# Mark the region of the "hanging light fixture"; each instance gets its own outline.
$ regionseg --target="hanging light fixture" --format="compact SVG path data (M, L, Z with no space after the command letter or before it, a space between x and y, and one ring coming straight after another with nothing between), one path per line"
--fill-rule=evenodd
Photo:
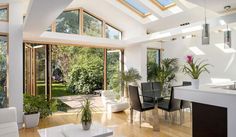
M210 25L208 23L207 25L206 18L206 0L205 1L204 13L205 19L205 24L203 24L202 37L202 43L203 45L207 45L210 44L210 29L209 31L210 27L209 29Z
M231 32L229 28L228 27L228 23L227 25L227 29L224 33L224 48L231 48L232 43L231 42Z
M231 40L231 31L228 27L228 24L227 23L227 28L225 32L224 33L224 48L231 48L232 45ZM227 11L229 11L231 8L231 6L226 6L223 8Z

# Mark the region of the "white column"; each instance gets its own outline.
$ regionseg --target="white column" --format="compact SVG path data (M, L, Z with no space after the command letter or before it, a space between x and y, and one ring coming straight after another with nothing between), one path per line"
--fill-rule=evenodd
M16 0L12 0L9 4L9 49L8 64L9 62L8 71L8 77L9 79L8 84L9 102L9 106L18 108L17 109L17 118L19 127L21 127L23 122L23 43L23 25L22 2Z

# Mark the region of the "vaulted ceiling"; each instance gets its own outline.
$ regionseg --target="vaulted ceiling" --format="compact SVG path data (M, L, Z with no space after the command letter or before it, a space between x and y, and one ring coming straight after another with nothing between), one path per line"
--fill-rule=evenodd
M81 7L101 18L107 22L118 28L123 31L124 39L128 42L137 40L139 43L141 40L145 41L155 39L162 37L169 32L173 31L172 34L179 34L176 32L182 32L178 29L183 29L201 24L204 19L204 10L205 4L207 9L207 18L213 22L213 25L217 18L217 20L229 14L235 16L234 14L236 6L236 1L234 0L221 1L211 0L174 0L174 4L168 8L164 9L152 2L157 0L49 0L25 0L25 4L28 9L29 10L25 10L26 14L26 18L24 32L37 33L43 33L45 29L52 23L63 10L77 8ZM131 2L131 6L135 2L134 8L140 8L141 12L148 13L148 16L143 17L134 10L122 2ZM226 12L225 13L224 6L230 5L232 7L230 11ZM227 19L231 22L236 22L230 15ZM181 27L180 24L184 24L186 23L190 25ZM166 1L164 0L158 0L160 1ZM171 1L173 0L166 0Z

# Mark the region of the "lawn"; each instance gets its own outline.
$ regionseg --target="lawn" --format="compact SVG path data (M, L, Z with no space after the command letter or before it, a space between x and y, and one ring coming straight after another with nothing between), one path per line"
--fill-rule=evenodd
M59 97L64 96L75 95L75 94L68 91L67 88L66 84L62 83L58 83L54 82L52 84L52 97ZM45 90L45 86L44 82L40 81L38 81L37 84L37 90L39 95L43 95Z

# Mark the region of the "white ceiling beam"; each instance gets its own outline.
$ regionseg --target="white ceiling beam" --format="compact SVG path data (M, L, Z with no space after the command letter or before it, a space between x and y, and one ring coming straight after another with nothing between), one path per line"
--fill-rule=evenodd
M30 32L35 35L39 35L43 33L63 11L73 0L30 0L30 1L26 15L26 17L24 23L24 32Z

